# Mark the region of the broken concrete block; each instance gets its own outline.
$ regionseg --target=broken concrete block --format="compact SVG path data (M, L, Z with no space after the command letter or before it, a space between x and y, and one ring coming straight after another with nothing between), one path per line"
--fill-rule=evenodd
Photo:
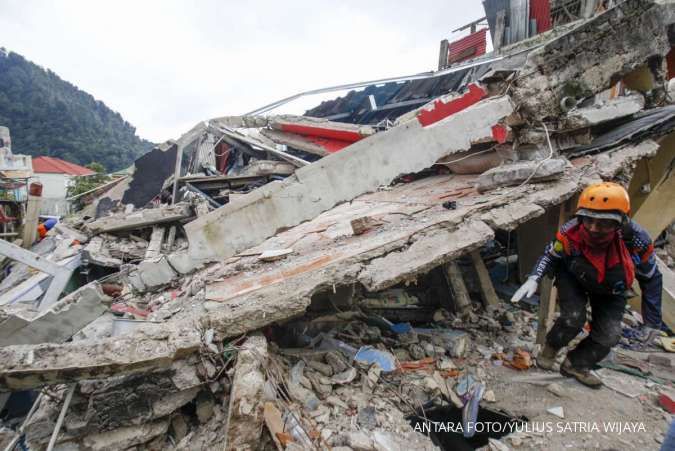
M83 248L83 259L96 265L107 267L118 268L123 264L122 260L109 256L103 248L104 242L103 238L98 236L92 238L88 244Z
M373 259L359 275L359 281L371 292L378 291L392 286L417 274L426 272L451 260L460 254L478 248L494 236L493 230L481 221L472 221L461 224L456 230L440 229L413 236L410 244L405 250L392 252L383 257Z
M94 451L104 451L114 449L127 449L145 443L158 436L167 432L169 425L169 419L165 419L150 423L146 423L136 426L131 426L111 431L89 435L80 440L83 449Z
M140 210L126 214L110 216L101 218L86 225L87 229L95 234L129 230L151 227L155 225L179 221L192 217L192 212L190 206L186 204L176 204L174 205L164 205L159 208L145 209Z
M500 187L514 186L522 183L528 180L528 184L542 181L551 180L562 177L569 163L566 159L558 158L536 161L522 161L496 167L487 171L479 176L476 182L476 187L479 192L483 192Z
M170 283L177 275L169 263L167 258L163 255L157 258L144 260L138 265L138 271L140 279L147 288L155 288Z
M352 431L347 434L346 440L349 447L355 451L370 451L374 450L373 442L364 431Z
M133 267L133 265L128 265L132 269L128 269L128 273L122 271L124 279L135 291L139 292L143 292L147 290L147 288L140 276L140 272L138 271L137 267Z
M583 108L573 109L564 120L564 124L565 128L574 129L587 127L634 114L644 109L644 97L640 94L633 94L633 95L617 97L608 100L602 103Z
M350 224L354 235L360 235L377 226L383 223L374 219L368 216L357 218L352 220Z
M646 64L649 58L656 56L665 56L670 50L667 28L668 15L663 12L672 5L640 0L631 0L622 2L533 51L528 54L526 63L521 72L528 75L519 77L512 85L512 97L521 108L520 113L535 120L562 115L561 101L564 97L585 98L609 88L619 79L637 68ZM650 30L650 39L644 39L644 30Z
M23 315L14 315L3 322L0 328L0 346L4 346L24 344L35 344L48 342L53 343L61 343L65 341L85 326L99 317L109 308L112 298L104 294L98 282L92 282L63 298L49 308L33 318L28 319ZM23 323L23 327L16 327L19 323Z
M65 237L69 239L77 241L84 245L88 240L90 238L86 235L68 226L61 222L59 222L53 227L54 232Z
M215 403L213 397L210 392L205 391L201 391L198 396L196 402L196 414L199 422L203 424L208 422L213 415L214 411Z
M178 251L167 255L169 263L174 270L180 274L189 274L197 269L202 266L199 262L194 261L190 256L187 251Z
M190 427L184 415L178 414L172 418L170 426L171 426L171 432L175 441L179 442L188 434Z
M529 202L515 202L499 208L492 209L480 216L480 219L486 223L495 230L506 230L508 231L515 230L519 225L544 214L545 212L544 208Z
M267 363L267 341L263 335L251 335L243 345L237 356L237 360L231 392L226 429L226 443L225 450L254 449L261 439L262 428L264 420L263 389L265 381L264 370Z
M644 158L651 158L655 156L659 148L658 144L650 139L634 145L629 144L616 150L599 154L594 157L599 175L605 180L611 180L620 173L625 171L629 174L632 173L633 165L638 161Z
M186 329L172 331L161 325L154 325L134 335L125 335L109 340L55 344L44 343L32 346L10 346L0 347L0 387L11 389L21 389L85 379L99 378L115 375L143 373L153 369L160 369L170 367L174 361L190 354L200 347L202 342L199 331Z
M267 250L260 254L258 258L260 261L270 262L282 259L289 255L293 253L293 249L289 248L287 249Z

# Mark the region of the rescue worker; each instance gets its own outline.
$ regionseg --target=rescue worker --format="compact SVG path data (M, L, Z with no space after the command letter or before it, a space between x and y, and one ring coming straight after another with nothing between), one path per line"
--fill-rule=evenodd
M593 388L600 388L602 381L590 371L594 365L604 358L620 340L622 331L621 323L632 283L637 278L642 292L642 315L646 327L661 330L661 304L662 276L657 266L652 241L645 230L629 218L630 202L627 190L615 183L605 182L588 186L580 195L575 217L563 225L536 264L532 273L510 300L516 302L534 294L542 278L547 274L555 278L560 315L546 337L546 344L537 358L538 366L552 371L558 352L581 332L586 322L586 311L588 301L592 309L591 333L568 353L560 368L561 373Z

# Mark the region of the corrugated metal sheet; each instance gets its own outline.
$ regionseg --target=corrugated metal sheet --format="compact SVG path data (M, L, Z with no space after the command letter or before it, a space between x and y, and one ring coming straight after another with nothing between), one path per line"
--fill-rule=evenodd
M205 167L215 167L216 161L214 150L215 142L215 137L209 133L200 143L197 151L197 155L193 169L192 167L192 172L199 172Z
M552 23L551 24L550 4L550 0L530 0L530 19L535 19L537 24L537 33L541 33L551 29Z
M478 79L490 70L491 64L487 64L465 69L434 78L410 81L402 83L390 83L378 86L371 86L361 91L351 91L346 95L333 100L323 102L318 106L306 112L305 116L320 117L329 117L340 122L366 124L376 124L381 121L387 119L393 120L433 98L453 91L457 91L463 86ZM369 95L374 95L378 106L378 110L373 110L368 99ZM392 109L390 105L400 105ZM413 103L417 99L421 103Z
M486 48L486 35L487 29L482 29L463 38L449 44L448 51L448 63L454 63L473 58L480 55L485 54Z
M529 7L528 0L510 0L509 23L510 35L508 41L510 43L514 43L526 39L529 35L529 15L528 11Z
M494 33L496 25L496 15L500 10L504 10L508 15L508 11L510 7L510 3L509 0L484 0L483 4L486 15L490 30Z

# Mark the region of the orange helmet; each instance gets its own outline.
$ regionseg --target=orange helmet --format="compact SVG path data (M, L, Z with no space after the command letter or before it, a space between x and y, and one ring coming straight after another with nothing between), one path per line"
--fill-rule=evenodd
M577 206L577 215L601 218L614 219L622 223L625 216L630 215L630 199L626 190L619 184L611 182L603 182L588 186L581 193Z

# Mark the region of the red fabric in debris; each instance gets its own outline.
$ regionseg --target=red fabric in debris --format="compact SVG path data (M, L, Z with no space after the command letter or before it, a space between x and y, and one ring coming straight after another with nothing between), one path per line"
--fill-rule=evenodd
M486 50L486 37L487 27L449 44L448 49L448 64L450 64L466 60L485 54Z
M468 92L461 96L446 103L439 99L435 101L432 109L422 109L417 117L421 125L425 127L460 111L476 103L486 96L487 92L477 84L473 83L468 86Z
M536 19L537 27L537 33L541 33L551 29L552 25L551 21L550 8L550 0L530 0L530 19Z
M492 135L494 140L501 144L502 144L506 142L507 134L508 134L507 130L505 126L500 124L495 124L497 125L492 126Z

